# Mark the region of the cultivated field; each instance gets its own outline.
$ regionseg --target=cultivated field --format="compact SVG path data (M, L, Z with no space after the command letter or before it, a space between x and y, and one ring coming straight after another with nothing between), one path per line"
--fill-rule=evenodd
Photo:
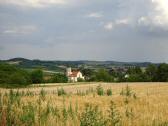
M0 89L1 94L0 98L0 124L3 126L9 125L18 126L84 126L168 126L168 83L79 83L75 84L54 84L46 86L42 85L37 86L33 86L25 89L15 89L11 90L7 89Z

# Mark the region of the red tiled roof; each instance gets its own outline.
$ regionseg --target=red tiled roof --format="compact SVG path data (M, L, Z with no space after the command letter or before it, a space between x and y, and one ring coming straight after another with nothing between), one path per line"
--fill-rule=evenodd
M77 73L78 75L79 71L72 71L72 74L69 75L69 77L77 77Z

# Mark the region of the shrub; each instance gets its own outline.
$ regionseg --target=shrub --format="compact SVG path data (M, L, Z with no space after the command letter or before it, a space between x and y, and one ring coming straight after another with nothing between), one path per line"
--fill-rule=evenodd
M129 104L129 99L126 97L125 96L124 102L125 104Z
M124 90L123 87L120 93L120 95L124 95Z
M121 90L120 95L126 95L124 96L130 97L132 95L132 91L130 87L127 85L125 89L122 88L122 92Z
M80 82L84 82L85 80L81 78L78 78L77 81Z
M63 122L65 126L66 126L66 124L68 117L68 113L66 109L65 104L62 110Z
M133 95L134 100L135 99L137 99L137 96L135 92Z
M105 126L106 124L106 120L104 119L101 111L99 111L98 106L95 106L95 107L89 104L86 104L85 109L85 111L81 114L80 121L80 126Z
M46 92L44 89L41 89L40 94L40 98L41 96L42 100L45 100Z
M56 107L51 109L52 115L56 117L57 120L57 122L59 118L60 120L60 109L57 108L57 105Z
M112 89L107 89L107 95L110 96L112 95Z
M35 121L35 109L30 103L26 106L23 106L23 112L20 118L20 120L21 120L23 124L30 126L34 125Z
M104 95L104 90L102 86L100 84L98 87L97 85L96 91L97 89L97 94L100 96Z
M68 110L68 113L73 120L74 118L74 113L75 113L72 107L72 103L70 102L69 106L67 112Z
M129 86L127 84L125 91L125 95L127 96L131 96L132 94L132 92Z
M57 92L58 96L65 95L66 95L66 93L64 89L62 87L61 89L57 89Z
M116 108L116 106L114 102L112 101L111 100L110 109L108 111L108 125L111 126L116 126L120 125L121 121L121 117L120 114Z
M134 115L133 110L131 107L129 110L128 106L125 111L125 116L128 118L133 119Z

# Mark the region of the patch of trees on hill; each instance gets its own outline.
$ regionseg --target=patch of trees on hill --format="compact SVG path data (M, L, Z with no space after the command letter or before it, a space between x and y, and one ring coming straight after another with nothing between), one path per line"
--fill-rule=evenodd
M15 84L13 85L17 84L16 85L18 84L23 85L27 85L31 83L30 73L29 73L25 70L18 68L16 66L5 64L0 64L0 84Z
M28 71L20 68L16 66L2 63L0 65L0 86L3 87L18 87L27 86L31 84L48 83L66 83L68 80L66 76L62 74L54 74L50 79L46 80L44 78L44 74L42 70L38 69L36 69L32 71Z

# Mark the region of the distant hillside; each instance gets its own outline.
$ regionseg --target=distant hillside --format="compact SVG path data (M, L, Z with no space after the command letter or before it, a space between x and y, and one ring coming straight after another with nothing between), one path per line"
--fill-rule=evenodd
M153 63L147 62L141 62L143 63L135 62L126 62L108 61L89 61L85 60L77 61L49 61L37 60L33 60L22 58L12 58L14 59L5 60L1 60L0 62L6 62L4 63L14 64L22 68L26 68L30 69L35 68L43 68L45 70L50 70L58 72L58 71L60 72L65 70L65 68L71 66L69 67L77 68L81 67L94 69L101 68L106 68L119 67L130 66L134 66L145 67Z
M23 58L13 58L5 61L14 61L12 62L19 61L26 62L31 61L31 60Z

